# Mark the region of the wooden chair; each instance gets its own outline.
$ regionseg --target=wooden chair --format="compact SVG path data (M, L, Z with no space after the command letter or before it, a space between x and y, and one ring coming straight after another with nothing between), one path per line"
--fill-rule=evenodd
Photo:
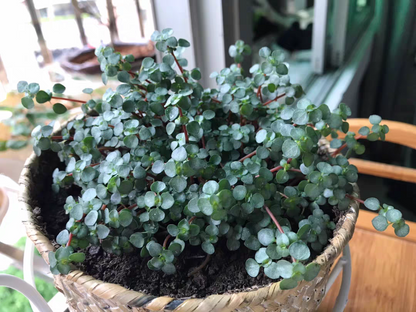
M385 178L407 182L416 183L416 169L408 168L359 159L351 158L349 162L358 168L359 173ZM388 126L390 130L386 137L386 141L416 149L416 126L394 121L384 120L381 123ZM368 119L356 118L358 119L349 119L348 121L350 125L349 131L357 133L360 128L367 125L371 129L371 125ZM339 135L341 139L343 136Z
M412 183L416 183L416 169L392 165L354 158L350 158L349 161L358 168L359 173L385 178ZM385 141L398 144L416 149L416 126L396 121L383 120L381 124L389 126L389 132L386 136L386 140ZM376 213L367 211L362 211L360 214L357 225L364 229L375 231L370 221L376 216ZM371 129L371 125L368 119L354 118L348 120L350 126L349 131L357 133L362 126L367 126ZM411 230L416 228L413 222L407 222L411 228L409 235L404 239L412 241L416 241L416 232ZM394 230L392 227L388 227L384 234L395 237ZM346 136L341 133L339 137L342 138Z

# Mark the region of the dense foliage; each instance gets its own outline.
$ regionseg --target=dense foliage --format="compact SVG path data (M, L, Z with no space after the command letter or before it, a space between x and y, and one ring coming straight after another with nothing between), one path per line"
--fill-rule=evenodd
M64 171L54 170L52 187L56 192L73 184L83 189L79 197L68 197L64 208L70 219L55 241L62 246L48 257L54 274L67 274L71 269L70 263L84 261L85 254L73 251L100 244L105 251L117 254L136 252L149 259L148 268L170 274L175 274L175 260L188 245L199 246L208 255L205 264L215 252L217 241L223 240L231 252L243 247L256 251L253 259L247 259L246 268L249 275L255 278L262 267L267 276L273 279L283 278L281 289L294 288L300 280L313 280L319 272L319 265L311 260L311 249L321 253L335 227L334 220L320 208L335 206L338 210L347 210L352 200L358 200L368 208L380 212L373 222L376 229L382 231L392 224L398 236L405 236L410 231L399 211L372 198L363 201L353 197L353 185L358 179L357 168L347 161L352 152L362 154L365 147L356 140L365 136L368 140L383 140L389 128L380 124L381 117L374 115L369 118L373 128L363 127L357 135L348 131L349 108L342 103L333 113L325 104L316 106L305 98L301 86L292 84L281 52L263 48L259 52L262 62L251 67L248 75L238 63L251 51L241 40L228 50L237 63L210 76L218 83L218 89L205 89L197 82L202 76L198 68L186 70L187 61L180 56L189 43L183 39L176 39L171 28L152 35L158 50L165 54L160 64L146 57L139 72L130 72L132 56L122 56L110 47L101 47L95 50L103 71L102 79L105 84L110 77L116 77L121 83L116 90L108 89L101 99L92 99L81 105L85 114L69 122L58 137L52 134L52 125L37 127L32 134L35 139L34 151L38 154L51 148L67 166ZM25 102L47 102L66 89L61 85L55 86L53 91L40 91L38 85L21 82L18 90L26 92ZM331 147L337 150L331 154L320 147L320 138L332 135ZM65 111L60 104L55 104L57 113ZM338 139L338 132L347 133L345 139ZM346 157L340 152L347 149Z

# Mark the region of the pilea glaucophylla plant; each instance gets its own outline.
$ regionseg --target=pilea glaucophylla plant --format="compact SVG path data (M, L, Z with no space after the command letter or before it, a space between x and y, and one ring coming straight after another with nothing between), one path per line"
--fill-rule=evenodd
M138 252L149 259L148 268L175 274L175 260L188 245L199 246L207 255L201 266L192 271L191 275L202 269L215 254L219 241L223 241L231 252L244 248L252 249L254 258L245 259L248 274L254 278L262 270L271 279L283 278L281 289L294 288L300 280L313 280L319 272L319 264L312 262L311 249L318 254L327 245L336 224L325 211L347 209L353 199L380 213L372 222L377 230L385 230L391 223L399 237L410 232L399 211L372 198L363 201L353 196L353 184L358 180L357 168L347 162L351 152L364 153L364 147L356 139L383 140L389 128L380 124L381 118L375 115L370 117L372 128L363 127L357 135L348 131L349 108L342 103L333 113L324 103L317 107L305 98L301 86L289 83L288 67L281 52L264 48L260 50L261 64L252 65L248 75L238 63L211 75L218 84L218 89L204 89L197 81L202 77L199 68L186 70L187 61L180 55L189 44L187 40L175 38L170 28L152 36L158 50L164 53L163 62L159 64L146 57L139 72L130 72L130 56L122 56L110 47L99 47L96 51L103 72L102 79L105 84L109 77L116 77L121 83L115 91L108 89L101 99L92 99L82 104L84 114L70 121L59 136L52 134L52 126L37 127L33 132L36 153L50 149L67 165L64 171L56 169L53 174L53 188L56 192L74 184L82 189L79 197L68 197L64 208L69 217L66 227L55 239L62 247L49 255L52 272L67 274L71 268L70 263L84 260L84 255L73 251L100 244L105 251L116 254ZM53 99L54 92L34 90L24 82L25 99L36 97L39 103ZM241 41L229 50L239 63L249 49ZM332 135L331 146L335 151L331 154L319 144L320 138ZM338 132L347 133L345 140L338 139ZM347 149L346 157L340 152Z

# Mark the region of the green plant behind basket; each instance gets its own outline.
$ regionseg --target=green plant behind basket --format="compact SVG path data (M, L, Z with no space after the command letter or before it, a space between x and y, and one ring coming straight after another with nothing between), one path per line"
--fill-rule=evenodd
M199 246L208 257L190 276L203 268L215 254L217 243L222 240L231 252L241 248L253 250L254 258L246 259L247 273L254 278L261 270L271 279L283 278L280 288L286 289L295 287L299 281L315 279L321 267L310 256L322 251L335 229L334 218L325 213L334 207L339 211L346 210L354 199L380 214L372 222L378 231L392 224L398 236L405 236L410 231L399 211L372 198L363 201L353 196L353 185L358 179L357 168L348 162L349 154L364 152L364 146L356 140L365 137L370 140L384 139L389 127L381 125L381 117L374 115L369 118L373 128L363 127L358 134L348 132L350 109L343 103L332 113L325 104L317 106L306 99L301 86L290 83L289 68L280 51L272 51L266 47L260 50L261 63L253 66L247 72L238 64L251 49L240 40L230 48L230 55L236 59L236 63L210 76L218 83L217 89L204 89L197 81L202 77L199 68L187 69L187 60L180 56L189 45L188 41L174 37L171 28L153 34L157 49L164 54L162 63L157 63L151 58L144 58L140 72L130 72L133 56L121 56L110 47L100 47L95 51L101 65L103 82L116 78L121 82L115 90L108 89L102 97L80 102L84 113L68 123L59 134L54 134L50 125L36 127L33 132L35 154L51 149L67 167L54 170L52 187L56 192L75 184L82 189L80 196L68 196L64 208L70 219L56 240L62 247L48 255L53 274L67 274L72 269L71 263L81 262L86 258L82 250L91 245L100 245L105 251L116 254L138 252L148 259L148 268L174 275L176 259L188 245ZM40 103L56 99L56 93L64 93L64 86L50 92L41 91L37 85L21 82L19 87L32 107L33 97ZM331 136L332 154L319 145L320 138ZM338 132L347 133L345 140L338 139Z
M0 152L9 149L17 150L26 147L31 141L31 132L35 127L57 119L61 117L60 119L67 119L68 114L60 115L56 114L53 109L47 108L39 105L35 108L30 106L24 106L23 104L16 107L6 107L4 106L0 107L0 111L7 111L12 113L11 117L1 122L10 127L10 139L4 140L0 140ZM25 104L25 101L21 102Z

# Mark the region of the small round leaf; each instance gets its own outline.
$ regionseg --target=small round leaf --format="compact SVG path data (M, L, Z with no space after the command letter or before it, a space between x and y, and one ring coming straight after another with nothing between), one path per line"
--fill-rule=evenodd
M247 272L249 276L253 277L257 277L258 273L259 275L260 266L254 259L250 258L246 260L245 267Z
M372 221L372 223L374 227L377 231L383 231L387 229L388 225L388 223L386 217L379 215L380 216L376 216Z
M366 207L371 210L378 210L380 207L380 203L378 199L373 197L366 199L364 203L365 207Z

